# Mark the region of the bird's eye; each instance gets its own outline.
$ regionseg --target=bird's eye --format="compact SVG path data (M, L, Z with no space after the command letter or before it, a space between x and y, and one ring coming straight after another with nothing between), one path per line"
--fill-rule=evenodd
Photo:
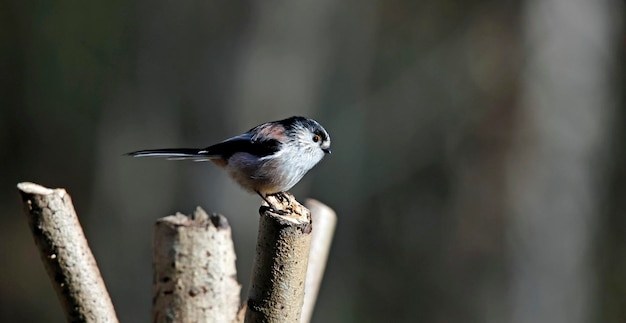
M322 139L321 138L319 134L318 136L317 134L313 136L313 141L317 143L318 142Z

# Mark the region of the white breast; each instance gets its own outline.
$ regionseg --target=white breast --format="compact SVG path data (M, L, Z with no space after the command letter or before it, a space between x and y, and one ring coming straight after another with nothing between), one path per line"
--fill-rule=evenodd
M318 147L317 149L282 149L275 154L259 158L253 155L246 153L237 153L230 157L226 168L231 177L241 185L245 189L251 191L257 191L263 194L269 194L286 191L290 189L301 180L304 175L323 158L324 154Z

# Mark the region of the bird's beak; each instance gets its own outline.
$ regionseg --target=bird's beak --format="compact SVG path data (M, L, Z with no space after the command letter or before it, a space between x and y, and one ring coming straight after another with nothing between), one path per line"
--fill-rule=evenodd
M329 154L331 154L332 153L330 149L331 148L326 148L322 149L324 153Z

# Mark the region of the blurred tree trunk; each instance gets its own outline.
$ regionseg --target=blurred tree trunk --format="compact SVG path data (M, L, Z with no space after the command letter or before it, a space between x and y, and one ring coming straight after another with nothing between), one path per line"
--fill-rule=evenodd
M511 322L519 323L532 322L574 323L592 321L593 304L596 298L591 252L606 181L606 158L612 132L610 125L614 112L614 95L611 91L610 73L614 70L614 1L588 1L528 0L524 12L524 29L527 58L520 113L517 120L513 149L508 166L508 201L511 214L509 245L511 256Z
M381 73L375 80L386 77L389 69L395 68L403 70L402 76L367 101L369 117L368 132L387 136L368 136L367 155L366 163L370 176L382 178L378 186L362 184L356 192L363 195L375 191L375 198L364 207L375 210L379 222L365 216L360 219L357 250L365 260L358 269L364 279L359 282L357 300L361 306L358 319L384 322L392 317L395 322L504 322L506 301L505 238L503 233L506 223L503 199L503 173L517 99L519 57L517 11L517 4L487 4L481 1L464 3L462 9L451 10L443 4L420 7L414 2L384 2L381 26L388 28L402 21L394 19L399 11L406 13L404 24L414 24L411 42L393 42L394 29L380 31L374 73ZM389 56L395 45L400 53L410 51L416 55L410 63ZM419 26L428 16L456 17L432 20L442 23L430 29ZM388 113L396 105L396 114Z

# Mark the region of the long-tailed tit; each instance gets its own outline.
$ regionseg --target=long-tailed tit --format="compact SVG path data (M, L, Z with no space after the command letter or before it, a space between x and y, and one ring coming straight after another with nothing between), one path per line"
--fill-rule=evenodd
M211 161L221 167L226 169L229 175L246 190L258 193L275 211L279 211L267 199L268 195L280 194L288 190L300 181L303 176L323 158L325 154L330 154L330 138L326 130L317 121L304 117L292 117L287 119L265 123L257 126L247 132L203 149L184 148L143 150L126 154L135 157L163 157L173 160L189 159L197 161Z

